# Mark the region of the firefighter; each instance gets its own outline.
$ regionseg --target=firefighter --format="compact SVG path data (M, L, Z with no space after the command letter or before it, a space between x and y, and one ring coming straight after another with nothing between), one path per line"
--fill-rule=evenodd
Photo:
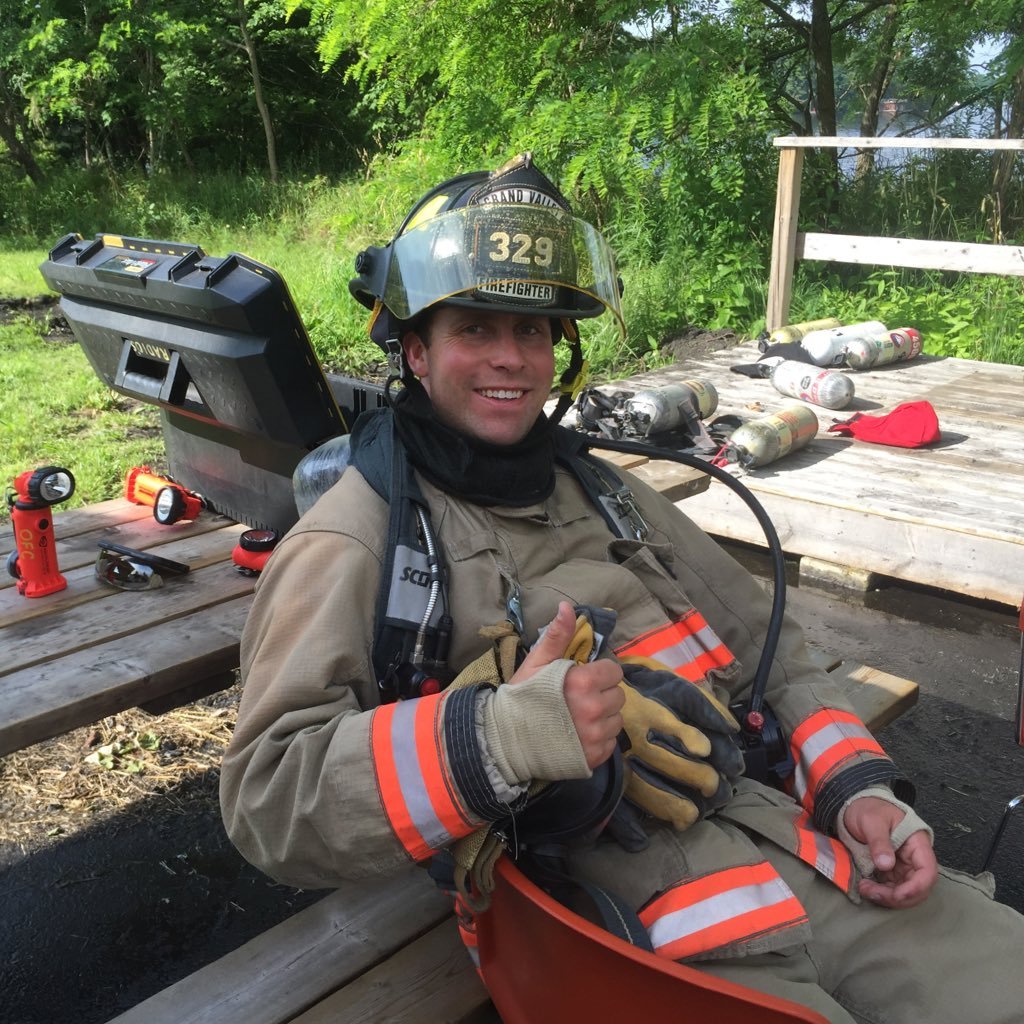
M766 693L794 760L781 788L746 777L729 704L749 686L768 630L771 604L756 581L667 500L635 478L577 450L569 434L545 416L559 342L569 347L562 387L571 392L582 365L578 324L607 312L621 324L620 289L613 256L600 232L576 217L561 193L525 153L497 171L454 177L422 198L389 245L361 252L351 290L372 311L370 331L389 357L389 406L362 415L352 435L352 464L279 544L261 577L242 640L243 693L236 729L222 769L221 802L228 833L245 858L282 883L322 889L352 878L397 872L411 862L454 863L455 888L468 903L481 896L480 856L510 813L523 822L548 792L583 808L566 865L573 876L608 890L637 916L654 953L811 1007L833 1022L1007 1022L1020 1020L1024 985L1012 962L1024 942L1024 918L992 900L991 880L937 867L928 826L892 792L897 769L827 675L811 663L798 626L785 618ZM472 953L472 916L460 917Z

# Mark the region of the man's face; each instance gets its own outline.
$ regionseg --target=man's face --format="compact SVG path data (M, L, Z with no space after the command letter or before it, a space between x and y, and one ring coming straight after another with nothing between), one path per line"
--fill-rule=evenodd
M546 316L478 311L469 308L442 306L433 313L424 329L427 339L416 332L406 334L403 341L407 364L428 393L438 417L450 427L473 439L497 445L513 445L527 434L541 412L551 390L554 373L554 357L550 323Z

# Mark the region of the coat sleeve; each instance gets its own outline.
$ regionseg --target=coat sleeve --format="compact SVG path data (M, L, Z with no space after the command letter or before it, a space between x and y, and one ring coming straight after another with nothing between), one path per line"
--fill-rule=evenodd
M391 873L410 861L417 861L509 811L488 780L475 729L478 691L471 688L380 706L370 660L375 600L380 574L381 523L387 523L387 509L363 482L356 500L379 502L378 516L344 516L339 483L278 546L260 580L241 643L242 696L235 733L223 761L220 788L222 813L229 837L247 860L281 882L308 888L334 887L346 878ZM345 521L344 533L330 524Z
M766 700L778 718L787 737L795 768L786 785L791 793L813 817L818 829L834 835L837 814L847 799L870 786L890 783L897 775L896 768L830 676L811 661L799 625L787 614L784 619L766 690ZM676 555L672 570L708 623L743 666L733 698L745 696L754 678L769 625L772 604L771 593L671 503L637 480L635 491L655 527L667 534Z

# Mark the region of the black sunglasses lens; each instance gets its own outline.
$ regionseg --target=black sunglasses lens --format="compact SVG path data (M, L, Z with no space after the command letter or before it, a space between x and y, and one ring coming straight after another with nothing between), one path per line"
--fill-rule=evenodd
M107 552L101 552L97 559L95 570L96 576L104 582L119 589L137 591L162 587L163 579L153 568L125 557Z

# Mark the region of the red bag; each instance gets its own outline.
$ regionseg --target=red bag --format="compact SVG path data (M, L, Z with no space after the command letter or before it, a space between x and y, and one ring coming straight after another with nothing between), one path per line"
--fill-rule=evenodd
M929 402L923 400L899 404L888 414L871 416L859 413L847 420L838 422L828 428L828 432L833 432L874 443L910 448L921 447L940 439L941 435L935 410Z

